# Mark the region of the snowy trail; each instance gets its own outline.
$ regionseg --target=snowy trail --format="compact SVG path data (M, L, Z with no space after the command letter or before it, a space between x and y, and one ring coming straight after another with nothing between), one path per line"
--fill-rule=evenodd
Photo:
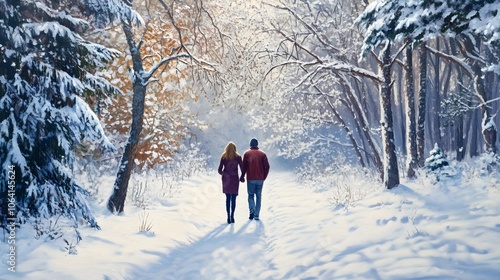
M8 274L0 269L0 279L143 279L206 280L247 279L416 279L500 279L500 247L498 243L500 236L500 183L496 181L455 180L438 187L422 180L402 185L390 191L378 190L365 194L361 200L345 209L333 209L329 199L338 194L334 189L315 193L316 186L300 185L292 172L272 172L264 185L261 221L249 220L246 185L241 183L234 224L226 224L225 197L221 191L220 175L214 174L201 174L181 183L177 194L172 199L158 198L150 203L146 209L154 226L150 233L140 233L138 214L144 211L128 203L124 215L110 215L103 204L97 218L103 230L98 231L85 227L80 229L84 239L76 246L77 254L69 254L62 238L71 238L71 233L58 240L34 239L32 230L27 226L18 232L17 253L20 260L15 274ZM5 256L5 242L0 249Z
M300 274L318 275L318 271L309 271L315 264L313 254L320 254L327 244L321 244L329 234L328 230L333 228L333 223L325 224L322 218L331 214L331 209L322 195L313 193L309 189L298 186L292 174L280 174L271 175L265 183L263 193L263 203L260 221L249 220L246 190L246 183L240 185L240 193L237 199L236 223L229 225L225 222L224 197L220 190L218 179L208 183L201 193L196 186L188 190L184 190L186 197L193 197L181 206L182 212L191 214L194 208L203 221L198 221L193 217L186 218L185 223L191 222L200 232L188 243L179 244L175 249L159 256L160 262L152 266L134 272L128 279L136 279L140 276L149 278L166 279L289 279ZM298 231L302 234L293 234Z

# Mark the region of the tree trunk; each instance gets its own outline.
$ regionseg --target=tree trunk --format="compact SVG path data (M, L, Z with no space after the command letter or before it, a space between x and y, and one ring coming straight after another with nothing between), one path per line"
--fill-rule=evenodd
M486 152L491 153L496 153L496 144L497 132L490 106L483 103L481 107L482 118L481 122L482 134L485 142L485 146ZM486 92L484 84L484 79L482 71L480 66L476 64L473 68L475 75L474 79L476 92L483 100L483 102L487 102Z
M361 108L361 104L356 97L354 92L348 81L341 77L340 77L343 85L346 91L347 96L350 103L353 107L353 113L355 113L355 118L356 123L360 125L362 133L370 148L372 152L372 157L374 161L375 166L380 174L381 178L383 178L383 165L380 156L379 152L374 142L370 133L370 129L367 123L367 119Z
M113 192L108 201L107 206L108 210L114 213L123 213L127 193L128 185L134 163L135 155L140 138L141 130L142 132L146 89L146 84L144 80L144 70L140 50L136 47L131 25L122 21L123 28L132 58L134 72L133 81L133 95L132 122L129 137L126 145L117 174L113 189Z
M322 95L326 98L325 99L336 119L340 122L340 126L345 130L347 136L348 136L351 143L358 159L362 167L366 166L361 153L359 145L357 143L355 137L354 139L354 134L349 127L342 117L338 112L334 105L331 103L330 99L327 95ZM323 94L323 93L319 87L315 86L314 88L319 92ZM352 109L347 106L346 106L351 112L352 114Z
M420 167L424 167L425 157L425 120L426 112L427 78L427 52L426 48L425 43L422 43L419 50L420 57L419 64L419 96L417 132L417 144L418 164Z
M486 152L496 153L496 144L497 132L494 123L493 119L493 115L491 111L491 107L487 104L488 100L487 92L486 92L484 80L484 74L481 66L478 60L472 58L468 58L467 61L471 67L473 72L474 78L473 76L476 94L478 97L480 103L482 116L481 124L482 132L485 144ZM474 44L470 38L464 36L464 47L466 51L474 56L477 55Z
M451 142L456 144L454 148L456 152L456 161L462 161L465 157L467 137L467 132L464 131L465 113L461 113L453 119L454 125L454 133L455 141ZM456 85L464 82L466 77L462 68L457 66L456 69ZM449 40L450 46L450 50L453 55L458 55L459 53L455 40ZM459 96L466 96L467 93L465 92L464 88L460 86L458 89ZM450 70L450 74L448 77L452 76Z
M393 114L394 126L401 129L399 130L401 142L399 143L397 142L397 138L395 133L395 145L400 148L402 152L406 155L407 148L407 144L405 140L407 132L406 119L407 116L405 112L406 106L405 101L406 97L405 96L406 92L405 85L405 71L404 66L401 67L397 67L397 71L394 66L391 70L392 70L392 80L394 85L397 85L397 89L393 86L392 91L394 95L393 102L393 109L396 107L396 112L393 110Z
M439 105L439 112L448 112L448 107L444 104L442 104L441 100L447 100L450 94L451 86L454 75L453 71L454 69L453 65L449 63L444 59L441 64L438 68L440 72L439 79L440 87L439 94L440 98ZM453 136L454 134L453 129L452 120L448 118L444 118L442 124L440 121L440 148L445 151L453 151ZM452 43L450 45L448 40L444 40L442 48L446 53L453 53ZM450 137L442 137L444 136L452 136ZM444 105L444 108L441 107Z
M388 45L384 48L383 53L382 68L383 80L380 87L381 100L382 120L381 126L382 128L382 136L384 151L384 185L387 189L391 189L399 184L399 173L396 154L395 150L394 135L393 118L392 114L391 89L392 84L391 77L391 71L392 63L390 43L386 43Z
M369 110L367 104L375 104L367 101L371 95L366 92L366 90L362 90L359 84L359 81L354 81L353 83L355 87L353 91L356 95L357 100L359 100L359 106L360 110L364 113L365 118L362 130L358 132L360 139L362 139L363 150L366 160L366 164L375 166L379 172L381 182L383 179L383 165L381 160L379 150L373 142L371 130L366 124L370 124L370 113L376 113L371 106ZM376 148L373 150L377 151L378 164L375 159L372 155L372 146ZM366 137L367 134L371 138Z
M479 155L480 151L479 142L480 140L478 136L479 135L478 131L480 130L479 126L475 125L473 125L479 123L479 116L478 118L479 112L477 111L473 111L469 125L470 131L469 129L470 133L469 137L471 138L470 143L469 155L471 158Z
M341 126L345 131L355 151L357 157L362 167L366 166L363 159L360 149L359 145L357 143L355 137L354 139L354 134L350 129L342 117L338 112L330 101L331 100L327 100L331 110L333 113L336 119L340 122ZM326 97L327 99L330 97Z
M406 137L407 141L407 177L411 179L416 178L415 170L417 167L417 163L418 157L417 153L416 132L415 106L415 102L413 80L413 71L412 48L410 43L406 49L406 69L405 73L406 87L407 99L406 97L407 105L407 118L406 116L407 124L407 133Z
M431 128L432 128L431 135L431 143L437 143L439 147L443 147L442 143L441 134L441 118L439 114L441 107L441 99L440 92L441 88L440 69L440 60L439 56L434 56L434 72L433 91L433 95L431 99L432 103L432 107L430 113L431 118L428 121L432 121ZM436 49L440 49L440 39L436 37Z
M465 155L465 145L464 124L463 115L461 115L456 118L455 117L456 135L456 157L457 161L461 161L464 159Z

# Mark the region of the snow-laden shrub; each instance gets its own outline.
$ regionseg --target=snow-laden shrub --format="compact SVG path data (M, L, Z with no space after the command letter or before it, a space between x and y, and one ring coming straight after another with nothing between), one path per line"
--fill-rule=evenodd
M206 168L208 157L201 151L200 147L201 143L188 143L180 146L176 152L172 161L159 168L166 171L166 173L173 177L174 180L179 181L206 170Z
M58 239L64 235L64 231L59 222L60 216L59 217L55 217L47 219L34 219L32 223L35 233L34 235L35 239L39 239L44 238L45 241Z
M299 168L300 174L299 180L309 186L316 186L313 191L326 192L329 200L333 206L339 209L346 209L355 206L356 202L361 200L369 194L383 190L383 186L380 181L380 177L376 170L364 168L358 166L337 164L320 170L312 168L310 164L305 168Z
M477 157L473 158L461 163L461 167L462 175L465 179L470 180L481 179L481 180L485 178L489 181L488 186L493 187L500 188L500 157L492 153L484 153Z
M147 169L133 174L129 183L129 194L127 197L128 202L140 208L146 209L152 202L173 197L179 190L179 182L206 170L207 156L200 151L199 144L194 144L182 145L169 163L157 166L153 169Z
M450 162L447 160L446 156L436 143L434 147L430 152L430 156L425 160L424 166L427 176L431 177L434 183L438 182L443 178L452 176L455 173L453 168L450 166Z
M57 217L51 217L47 219L33 218L32 217L31 221L34 239L45 241L43 242L53 241L57 241L61 238L65 245L63 245L64 249L63 251L67 252L69 254L76 255L77 251L76 247L82 239L80 233L76 227L74 227L74 221L65 217L61 215Z
M430 155L425 161L425 166L429 173L430 172L434 172L442 169L446 166L449 166L449 162L446 158L446 156L438 146L436 142L434 148L430 151Z
M205 172L208 159L208 156L202 153L200 149L200 143L192 144L182 144L175 152L170 162L156 166L152 168L145 166L141 169L137 164L132 174L129 183L127 199L127 203L131 204L139 208L145 209L154 201L172 198L179 190L179 182L201 172ZM80 181L93 200L99 204L108 198L109 192L109 186L111 186L116 178L116 172L120 157L119 150L115 153L108 153L106 156L100 157L91 156L81 150L81 156L77 161L74 168L75 178Z
M475 161L475 166L481 176L491 176L500 175L500 157L497 155L493 153L482 153Z
M94 200L98 203L100 203L107 199L108 192L102 192L102 186L113 181L116 176L116 171L118 167L121 156L118 149L113 152L109 152L103 155L93 153L94 149L84 149L81 146L77 153L77 157L73 169L73 173L76 181L80 182L82 186L89 194L89 199ZM114 140L112 143L116 143Z

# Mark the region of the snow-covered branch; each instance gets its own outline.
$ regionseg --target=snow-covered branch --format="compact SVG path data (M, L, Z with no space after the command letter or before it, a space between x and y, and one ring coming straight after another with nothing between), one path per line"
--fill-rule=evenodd
M326 69L334 70L353 74L359 76L363 77L368 78L378 83L382 81L382 77L379 75L369 70L364 69L350 64L338 62L333 62L320 66Z
M409 44L408 42L405 42L397 51L393 56L393 58L391 64L391 65L396 62L398 61L397 58L399 55Z
M276 69L279 68L285 67L291 65L299 65L300 67L304 67L318 64L320 62L316 61L311 61L307 62L296 60L289 60L291 61L286 61L273 66L263 75L263 77L259 83L260 83L266 79L268 75Z
M154 65L152 66L150 70L144 73L144 77L143 81L148 81L155 73L159 68L165 65L168 65L171 61L180 59L181 58L189 58L190 56L189 54L185 53L181 53L177 54L171 55L161 60Z
M296 19L302 23L314 36L318 38L319 42L325 46L327 46L332 50L339 52L339 49L332 45L326 37L322 34L321 34L314 28L311 25L304 21L303 16L298 15L296 12L288 7L275 5L273 4L267 3L263 3L269 6L273 7L277 9L284 10L290 13Z
M313 52L307 48L305 46L284 33L283 31L278 28L275 27L275 31L282 35L285 39L284 41L288 41L294 44L294 46L295 46L304 51L311 56L316 59L319 63L323 63L322 59L317 55Z
M471 67L462 59L458 57L453 55L447 54L441 51L435 49L426 44L425 46L427 50L436 55L447 60L455 63L460 66L464 71L465 69L466 74L472 77L474 76L473 71Z

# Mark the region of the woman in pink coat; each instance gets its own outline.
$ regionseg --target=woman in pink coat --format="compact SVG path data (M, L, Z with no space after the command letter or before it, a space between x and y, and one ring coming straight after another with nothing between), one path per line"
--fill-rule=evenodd
M224 152L221 156L220 165L219 163L218 173L222 175L222 189L224 194L226 194L226 204L227 220L228 224L235 222L234 218L234 214L236 206L236 197L238 194L240 178L238 174L238 165L242 171L242 158L237 152L235 144L233 142L229 142L225 148Z

